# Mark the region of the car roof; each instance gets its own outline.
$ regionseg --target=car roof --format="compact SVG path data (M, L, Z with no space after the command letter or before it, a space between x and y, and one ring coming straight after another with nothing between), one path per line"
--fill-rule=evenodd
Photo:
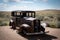
M28 13L35 13L35 11L11 11L13 12L17 12Z

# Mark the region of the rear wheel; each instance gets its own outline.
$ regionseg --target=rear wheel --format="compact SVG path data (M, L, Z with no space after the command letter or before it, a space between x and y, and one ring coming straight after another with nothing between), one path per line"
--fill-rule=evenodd
M13 24L11 28L15 30L16 28L15 24L14 26Z
M12 22L12 27L11 28L15 30L16 28L16 23L14 22Z
M12 26L11 28L15 30L16 29L16 25L13 21Z
M26 29L22 28L16 31L19 33L17 34L26 35L27 32Z

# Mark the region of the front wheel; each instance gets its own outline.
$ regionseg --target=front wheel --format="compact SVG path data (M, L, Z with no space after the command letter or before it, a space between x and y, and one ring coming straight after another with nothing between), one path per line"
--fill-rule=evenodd
M22 32L18 31L16 32L21 35L26 35L27 32L24 30L20 31Z
M26 35L27 31L26 33L26 30L22 30L22 34Z
M9 26L12 26L12 24L13 23L9 22Z
M27 31L26 29L22 28L17 30L18 34L26 35Z

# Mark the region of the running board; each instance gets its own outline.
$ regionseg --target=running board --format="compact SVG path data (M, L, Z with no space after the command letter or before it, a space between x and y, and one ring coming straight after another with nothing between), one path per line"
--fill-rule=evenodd
M48 31L44 32L40 32L30 33L26 33L26 35L33 35L44 34L50 32Z

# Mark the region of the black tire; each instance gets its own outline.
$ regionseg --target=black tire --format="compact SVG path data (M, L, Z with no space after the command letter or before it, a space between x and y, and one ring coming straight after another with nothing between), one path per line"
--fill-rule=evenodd
M16 27L15 25L14 25L12 25L12 29L14 29L15 31Z
M26 35L27 31L23 29L22 32L23 35Z
M12 22L9 22L9 26L12 26L11 23Z
M16 25L13 21L11 25L12 27L11 28L15 30L16 29Z
M26 35L27 31L23 29L21 31L17 30L17 33L22 35Z

